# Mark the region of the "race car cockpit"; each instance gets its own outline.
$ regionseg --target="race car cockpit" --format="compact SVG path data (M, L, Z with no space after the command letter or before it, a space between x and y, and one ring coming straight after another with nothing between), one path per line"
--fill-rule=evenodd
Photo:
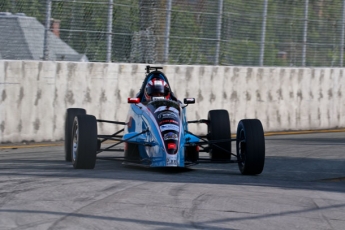
M163 69L163 67L156 67L146 66L146 74L147 74L142 84L141 88L139 92L136 96L136 98L139 98L142 103L146 103L156 98L161 99L169 99L174 101L178 101L174 94L171 90L171 88L167 78L159 69Z

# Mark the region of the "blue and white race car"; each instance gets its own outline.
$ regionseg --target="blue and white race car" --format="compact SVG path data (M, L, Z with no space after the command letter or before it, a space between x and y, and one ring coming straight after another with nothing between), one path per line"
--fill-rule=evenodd
M167 77L160 71L163 67L153 67L147 66L145 79L139 92L135 98L127 98L130 106L126 122L102 120L98 119L91 115L87 115L85 109L79 108L71 108L67 109L65 124L65 160L73 162L73 167L77 169L94 169L97 158L122 160L126 164L137 165L149 167L187 167L205 162L220 163L237 163L242 174L252 175L259 174L263 171L265 158L265 143L263 127L260 121L256 119L245 119L240 121L237 128L236 138L231 138L231 133L229 115L227 110L209 110L207 119L187 121L186 114L186 106L196 103L194 98L185 98L183 103L177 99L171 90ZM100 135L97 131L97 122L103 122L123 125L125 127L111 135ZM201 123L207 125L207 135L196 135L188 131L188 125L193 123ZM125 154L120 157L102 157L98 154L106 151L119 151ZM236 154L231 152L231 141L236 141ZM199 157L199 152L207 152L209 157ZM109 141L114 141L114 144L109 145ZM118 148L123 143L125 148ZM107 147L103 146L107 140Z

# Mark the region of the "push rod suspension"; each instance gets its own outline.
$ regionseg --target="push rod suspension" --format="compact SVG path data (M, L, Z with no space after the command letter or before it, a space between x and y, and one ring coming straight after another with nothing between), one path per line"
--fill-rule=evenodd
M144 133L148 132L148 129L145 130L131 137L124 140L122 140L117 143L110 146L106 148L101 151L97 152L99 153L103 151L107 151L108 149L112 149L111 148L116 146L124 142L128 142L127 141L136 137Z
M214 142L216 143L219 141L209 141L199 137L199 136L196 135L188 131L185 131L185 132L194 136L201 139L201 140L205 142L200 143L203 144L210 144L217 147L218 148L226 152L232 154L230 155L236 156L236 155L227 150L223 148L218 145L214 144ZM223 141L225 140L220 140L220 142L228 142L229 140ZM229 139L231 140L229 141L236 140L238 139ZM203 148L201 145L199 146Z
M97 119L97 122L99 122L111 123L116 124L125 125L128 123L124 122L112 121L107 120L103 120Z
M198 120L189 121L186 123L204 123L208 124L209 122L209 121L205 119L202 119Z
M105 139L101 140L101 143L105 142L105 141L117 136L117 134L118 134L124 131L124 129L122 129L113 134L108 136L104 135L98 135L99 138L103 138Z

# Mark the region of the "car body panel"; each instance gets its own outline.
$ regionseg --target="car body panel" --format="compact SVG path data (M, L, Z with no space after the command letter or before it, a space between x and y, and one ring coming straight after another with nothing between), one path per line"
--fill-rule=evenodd
M158 100L146 104L142 103L135 104L131 104L125 126L123 140L129 142L127 143L138 145L138 153L140 158L140 162L150 162L149 167L185 167L185 143L199 143L199 138L186 133L188 126L186 119L185 109L180 102L169 100ZM174 149L169 149L171 147Z

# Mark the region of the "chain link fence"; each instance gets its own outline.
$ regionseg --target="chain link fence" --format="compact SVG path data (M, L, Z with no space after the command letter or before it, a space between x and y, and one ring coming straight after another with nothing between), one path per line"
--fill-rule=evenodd
M42 25L49 25L46 29L47 33L43 34L45 43L42 51L43 59L49 60L49 54L55 44L47 35L50 30L65 43L80 54L85 54L89 61L100 62L155 63L180 64L268 66L343 66L344 53L344 8L345 0L248 0L244 1L232 0L103 0L96 1L85 0L2 0L0 4L0 12L23 13L27 16L36 18ZM7 28L7 33L11 34L13 29Z

